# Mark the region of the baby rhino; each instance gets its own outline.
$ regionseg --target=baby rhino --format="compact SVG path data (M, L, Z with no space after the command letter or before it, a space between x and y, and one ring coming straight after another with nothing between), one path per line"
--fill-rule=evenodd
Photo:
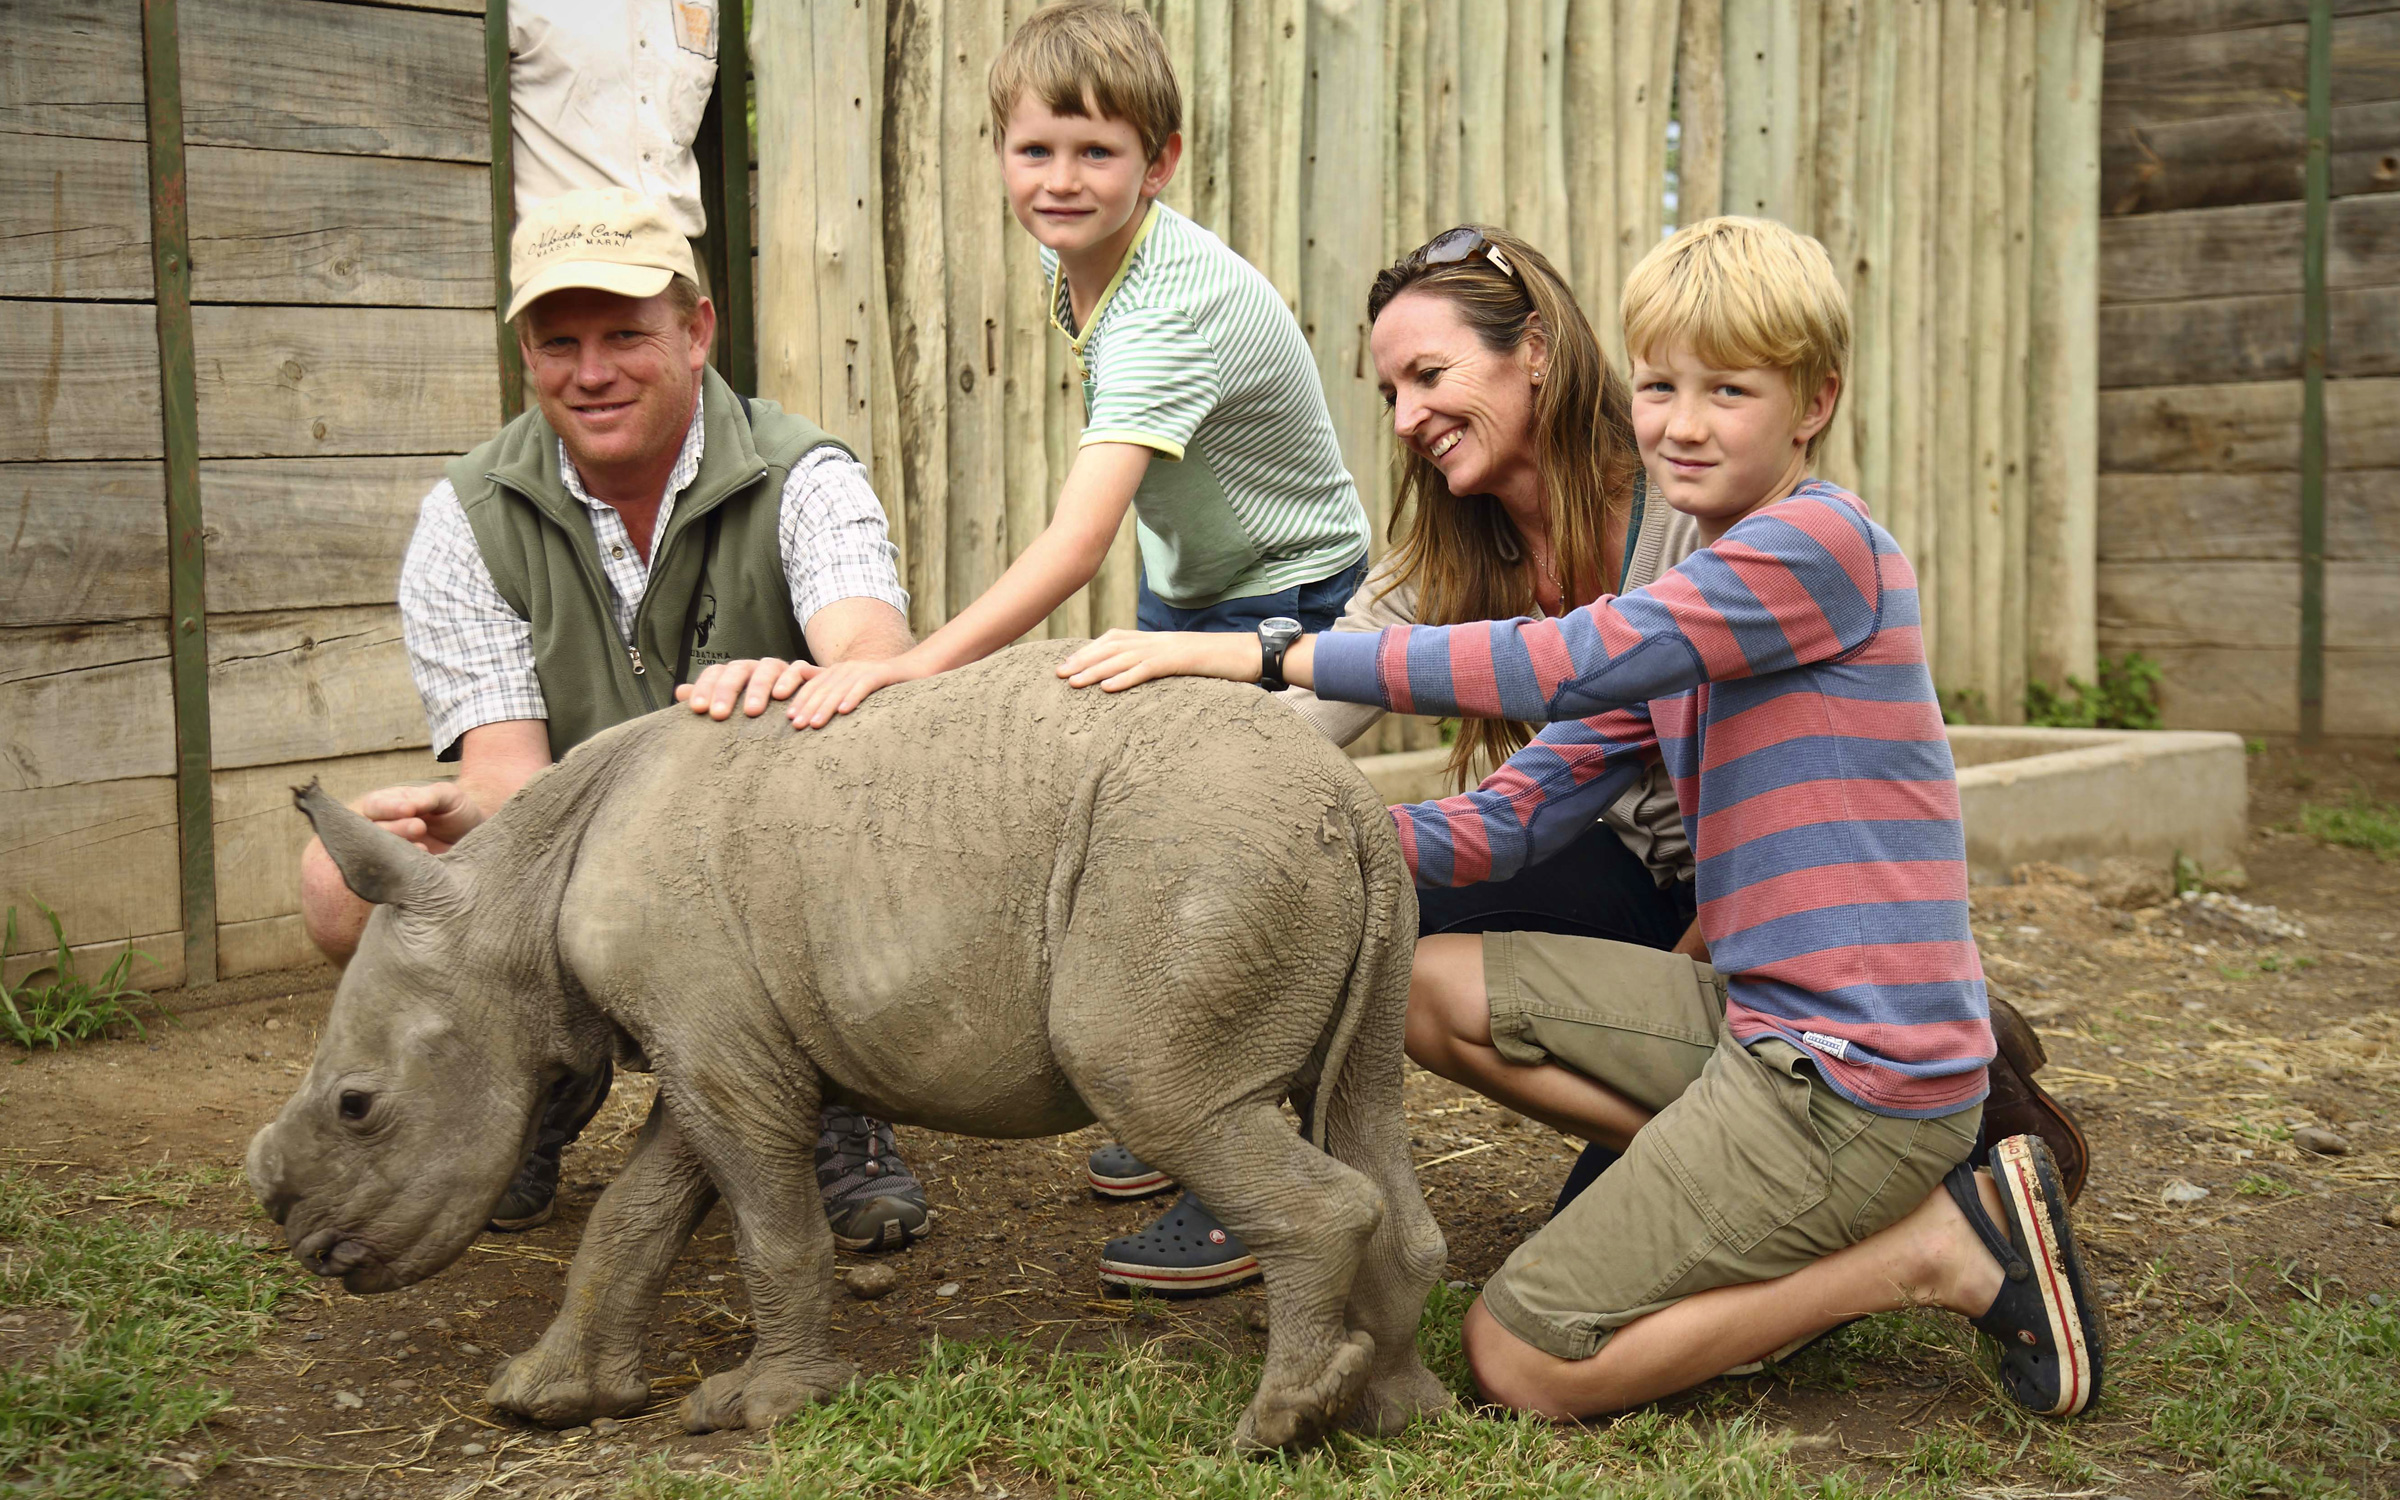
M1262 1261L1271 1318L1262 1382L1235 1435L1240 1447L1284 1447L1342 1423L1385 1435L1451 1401L1417 1357L1414 1332L1445 1247L1415 1178L1400 1106L1402 1033L1416 899L1385 810L1347 761L1280 703L1252 688L1177 678L1113 696L1067 689L1053 673L1065 644L1037 644L883 695L823 732L795 733L780 715L720 724L673 709L604 733L531 782L451 853L435 857L375 828L312 785L297 797L352 890L376 906L300 1089L249 1147L249 1181L306 1265L360 1293L398 1289L436 1273L467 1250L520 1161L549 1088L610 1058L656 1072L658 1100L627 1165L593 1210L554 1321L534 1348L502 1364L487 1394L497 1408L561 1427L644 1404L640 1339L681 1245L720 1196L728 1206L756 1330L752 1357L686 1395L688 1428L765 1427L851 1380L828 1335L835 1250L812 1175L815 1121L828 1098L901 1123L991 1137L1048 1136L1099 1120L1139 1156L1196 1190ZM1289 1096L1309 1125L1302 1140L1278 1110Z

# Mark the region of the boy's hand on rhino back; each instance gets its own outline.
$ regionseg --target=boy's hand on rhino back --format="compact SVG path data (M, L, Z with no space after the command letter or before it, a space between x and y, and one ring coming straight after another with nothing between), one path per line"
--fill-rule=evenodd
M1261 672L1261 651L1256 635L1236 632L1148 632L1120 629L1111 631L1067 657L1056 670L1076 688L1098 685L1112 693L1155 678L1180 675L1214 677L1237 682L1257 682Z
M796 662L791 670L801 674L802 687L794 697L787 714L796 729L823 728L835 715L852 713L869 696L885 687L935 674L931 668L912 660L910 652L892 658L846 661L827 666Z
M803 673L808 664L765 658L734 660L706 668L692 684L678 685L675 691L677 701L686 703L696 715L704 713L718 721L728 720L737 701L746 717L758 717L769 702L789 699L807 679Z

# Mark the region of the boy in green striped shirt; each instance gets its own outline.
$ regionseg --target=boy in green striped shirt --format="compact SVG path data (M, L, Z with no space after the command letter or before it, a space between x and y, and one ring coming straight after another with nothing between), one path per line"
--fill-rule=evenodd
M1031 15L993 61L988 90L1003 182L1016 220L1041 243L1053 322L1068 341L1084 384L1086 430L1050 523L985 594L913 649L884 661L786 666L771 687L759 675L712 685L719 718L746 689L747 712L789 695L794 725L820 728L885 685L932 675L979 659L1025 634L1095 576L1130 506L1136 511L1141 570L1137 620L1144 630L1254 631L1262 620L1288 616L1312 633L1330 629L1365 576L1369 523L1344 463L1311 352L1292 314L1265 277L1211 233L1157 200L1181 158L1179 89L1155 23L1123 0L1068 0ZM1189 1192L1149 1228L1106 1245L1101 1275L1121 1284L1188 1293L1225 1288L1259 1275L1257 1259ZM1092 1154L1089 1182L1103 1196L1140 1197L1173 1183L1114 1144Z
M1343 459L1311 353L1293 316L1266 278L1207 230L1158 201L1181 157L1179 89L1155 23L1122 0L1069 0L1031 15L993 61L988 88L1002 177L1015 218L1041 243L1053 321L1068 341L1084 384L1086 428L1050 523L987 592L909 652L880 661L789 667L774 688L798 727L821 727L880 688L974 662L1032 629L1096 575L1130 505L1136 513L1141 566L1138 622L1144 630L1253 630L1262 619L1290 616L1311 632L1331 627L1364 575L1370 527ZM763 706L765 683L754 683L752 712Z

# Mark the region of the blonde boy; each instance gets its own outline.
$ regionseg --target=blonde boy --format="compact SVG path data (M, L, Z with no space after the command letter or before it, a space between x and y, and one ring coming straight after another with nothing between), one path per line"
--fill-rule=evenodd
M2030 1410L2071 1415L2098 1391L2104 1339L2068 1225L2064 1187L2039 1137L2015 1135L1991 1147L1989 1174L1970 1165L1992 1049L1984 984L1967 920L1965 864L1954 773L1919 636L1916 587L1906 559L1858 498L1809 475L1809 455L1837 406L1850 335L1845 298L1820 245L1776 223L1728 217L1686 227L1644 258L1623 292L1637 438L1653 490L1698 521L1708 545L1651 586L1552 619L1322 635L1291 647L1283 674L1324 696L1409 711L1545 720L1550 727L1473 793L1393 810L1420 886L1503 878L1573 839L1653 755L1671 770L1698 861L1700 923L1715 965L1619 943L1527 933L1432 938L1419 943L1410 1005L1487 1041L1510 1067L1500 1099L1626 1153L1492 1277L1464 1327L1468 1358L1490 1400L1563 1417L1622 1410L1795 1346L1853 1317L1910 1305L1957 1310L2000 1338L2002 1384ZM1061 665L1072 681L1118 687L1172 670L1240 677L1258 670L1252 644L1197 636L1110 636Z
M774 686L778 698L804 680L788 711L796 726L820 727L882 687L974 662L1032 629L1096 574L1129 506L1136 512L1141 564L1138 617L1146 628L1254 631L1260 620L1288 615L1310 628L1330 627L1363 575L1369 525L1342 457L1310 350L1290 312L1266 278L1209 232L1158 201L1182 153L1179 89L1154 22L1123 0L1073 0L1036 11L1014 34L990 67L989 100L1000 174L1015 218L1041 245L1054 325L1067 340L1082 378L1087 426L1049 525L985 594L912 650L869 667L793 665ZM708 707L724 716L743 683L714 683ZM764 676L747 680L754 713L768 692Z

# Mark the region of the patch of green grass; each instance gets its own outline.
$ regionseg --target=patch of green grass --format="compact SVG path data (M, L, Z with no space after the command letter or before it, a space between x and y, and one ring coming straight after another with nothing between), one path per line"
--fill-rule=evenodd
M209 1447L193 1431L228 1398L202 1378L253 1345L277 1300L300 1284L297 1269L284 1257L267 1257L222 1235L118 1217L69 1212L70 1202L18 1172L0 1176L0 1305L32 1316L71 1319L55 1348L0 1371L0 1493L47 1496L60 1500L130 1500L165 1493L180 1475L159 1460L177 1442ZM153 1201L170 1201L162 1182L149 1181Z
M2279 1178L2259 1173L2244 1175L2235 1185L2237 1195L2273 1198L2281 1198L2302 1195L2306 1190Z
M2136 651L2117 659L2099 658L2096 684L2068 675L2063 692L2038 681L2029 681L2025 689L2023 705L2026 724L2040 727L2154 730L2162 725L2158 695L2162 671L2157 663Z
M2302 806L2299 820L2302 831L2324 842L2368 851L2385 860L2400 858L2400 807L2373 802L2364 792L2354 791L2346 802L2338 804L2309 803Z
M26 1049L94 1039L119 1025L130 1025L138 1034L143 1028L133 1006L150 997L125 983L133 962L151 955L130 948L120 953L95 982L79 976L57 912L39 902L35 903L51 929L56 954L51 962L28 973L22 983L12 986L0 979L0 1033ZM0 954L15 949L17 909L9 907L5 917L5 938L0 940Z
M1163 1338L1110 1353L1051 1353L1020 1342L933 1345L922 1368L910 1375L875 1377L781 1425L752 1472L739 1476L645 1472L624 1493L645 1500L768 1500L951 1492L1028 1482L1041 1491L1124 1500L1189 1500L1193 1497L1500 1497L1532 1494L1629 1500L1638 1497L1729 1497L1733 1500L1862 1500L1866 1492L1846 1475L1814 1476L1791 1457L1792 1437L1745 1416L1705 1422L1651 1408L1605 1426L1561 1427L1536 1419L1461 1417L1418 1424L1400 1439L1375 1443L1343 1436L1300 1455L1246 1459L1230 1452L1230 1435L1260 1376L1256 1355ZM1466 1296L1438 1287L1420 1342L1430 1364L1448 1379L1464 1375L1455 1353Z

